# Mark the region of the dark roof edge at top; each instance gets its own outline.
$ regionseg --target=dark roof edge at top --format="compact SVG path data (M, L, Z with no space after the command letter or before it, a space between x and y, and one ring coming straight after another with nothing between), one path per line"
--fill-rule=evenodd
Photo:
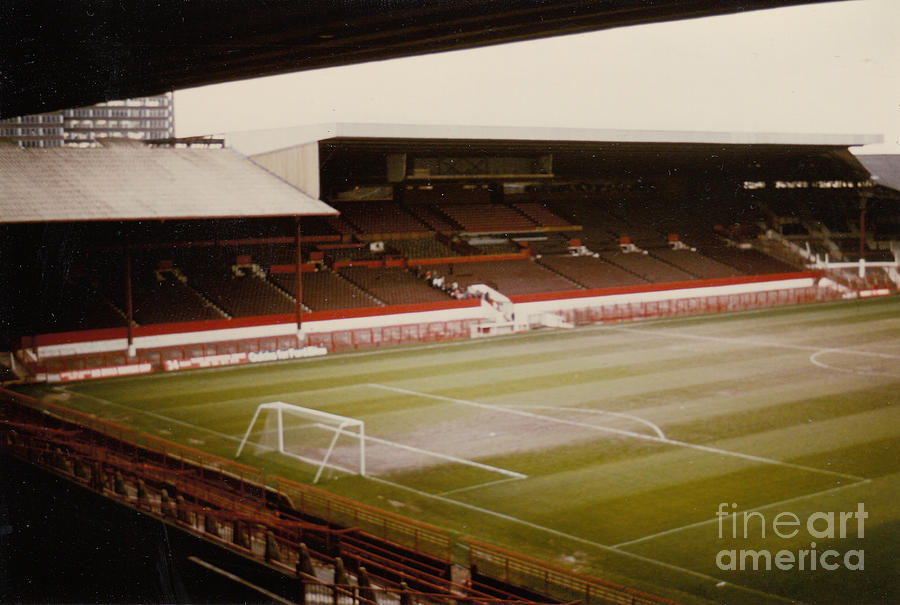
M464 140L541 142L624 143L814 146L843 148L881 143L884 137L879 134L855 134L693 131L607 129L550 127L388 124L364 123L333 123L285 128L224 133L227 146L249 157L313 143L335 139L410 140Z

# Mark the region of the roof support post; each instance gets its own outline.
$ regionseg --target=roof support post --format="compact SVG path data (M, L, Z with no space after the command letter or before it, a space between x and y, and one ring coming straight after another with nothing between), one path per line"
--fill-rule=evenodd
M302 306L302 277L301 232L300 217L295 217L295 222L296 230L295 235L296 257L296 275L297 279L296 298L296 318L298 333L302 328L301 320ZM304 343L298 343L300 347Z
M128 355L133 356L133 311L132 288L132 254L131 245L126 245L125 251L126 253L126 267L125 286L127 325L127 335Z

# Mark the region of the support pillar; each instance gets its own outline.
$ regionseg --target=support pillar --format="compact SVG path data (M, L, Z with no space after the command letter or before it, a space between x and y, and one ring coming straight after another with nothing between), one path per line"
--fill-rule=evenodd
M296 257L296 268L297 286L295 295L296 297L296 318L298 334L298 340L302 326L302 273L301 234L300 217L295 217L296 231L295 235ZM303 342L298 342L299 347L303 346Z
M132 254L130 246L126 246L126 293L127 336L128 356L131 357L135 354L135 349L133 341L133 311L132 288Z

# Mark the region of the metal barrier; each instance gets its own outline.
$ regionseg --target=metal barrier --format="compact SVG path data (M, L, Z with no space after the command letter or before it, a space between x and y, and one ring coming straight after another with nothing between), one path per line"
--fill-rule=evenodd
M446 561L451 561L452 540L448 532L427 524L419 522L344 498L314 487L271 475L268 480L278 492L289 498L294 509L301 514L321 519L332 525L347 527L355 527L372 536L407 547L415 551Z
M477 576L482 575L516 586L520 586L563 602L579 601L586 604L641 605L675 605L675 602L657 596L581 574L487 544L469 539L463 539L469 548L470 565L473 575L473 585L477 580Z

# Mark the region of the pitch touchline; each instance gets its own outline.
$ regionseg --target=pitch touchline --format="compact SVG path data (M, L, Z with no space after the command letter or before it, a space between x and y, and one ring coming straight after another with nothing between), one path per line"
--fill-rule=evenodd
M721 454L767 464L775 465L860 481L865 479L864 477L801 465L784 461L697 444L624 430L605 427L587 423L565 420L512 408L449 397L372 383L368 383L370 386L410 395L435 399L485 409L504 412L549 422L592 429L661 443Z
M744 512L752 512L786 504L797 501L841 490L871 482L871 479L863 479L863 480L819 491L774 502L748 509ZM639 543L687 529L700 526L717 521L718 517L713 518L673 528L613 545L613 548L619 548Z
M592 546L601 550L612 552L648 563L671 569L717 583L721 582L721 579L707 574L617 548L547 527L509 515L467 503L424 491L377 477L369 477L374 481L428 498L434 499L451 505L458 506L484 514L577 542ZM787 602L795 602L794 600L741 585L728 582L729 585L741 590L781 600Z

